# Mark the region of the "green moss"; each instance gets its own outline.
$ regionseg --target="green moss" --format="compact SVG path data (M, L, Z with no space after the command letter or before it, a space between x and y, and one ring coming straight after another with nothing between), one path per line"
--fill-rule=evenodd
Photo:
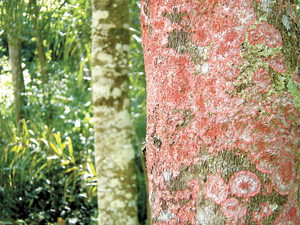
M290 93L293 98L294 103L296 107L297 107L299 111L300 109L300 85L290 80L287 85L288 89Z
M248 87L252 85L251 80L253 73L261 67L268 68L268 73L270 76L270 85L271 87L267 95L268 96L275 92L280 94L281 92L286 90L286 85L285 81L286 81L287 74L283 74L276 71L268 65L267 59L275 54L280 52L282 50L279 48L271 48L267 46L262 42L256 45L251 45L248 40L248 35L246 35L246 41L241 45L240 49L242 54L243 60L243 65L237 67L240 71L240 75L237 79L238 81L233 92L229 93L230 95L234 96L237 94L239 94L245 98L247 98L247 94L243 91Z
M299 93L299 89L293 84L289 82L292 74L299 66L299 54L298 50L300 45L299 44L300 30L290 17L288 17L289 27L283 23L283 16L288 14L287 10L289 7L283 8L281 4L289 4L288 2L284 3L279 3L273 0L271 0L258 3L252 0L251 2L257 16L257 22L252 25L248 30L255 28L258 23L265 21L269 24L274 26L281 34L282 38L282 46L279 48L270 48L262 43L255 45L251 45L248 40L248 36L247 31L245 41L240 48L244 62L244 65L237 67L241 70L241 75L238 79L239 81L236 87L237 91L228 93L233 96L239 93L245 98L248 96L242 91L248 86L250 86L250 79L254 71L255 71L260 67L268 68L268 73L270 76L270 90L264 98L265 99L274 93L279 95L283 92L289 91L294 98L294 102L299 108L299 101L297 93ZM283 53L288 67L286 73L279 73L269 66L266 60L268 58L279 52Z
M172 112L173 114L180 113L182 115L183 119L179 125L176 125L176 130L178 130L184 127L186 127L190 125L191 121L191 120L196 116L192 114L190 109L186 110L187 109L182 110L178 109L174 109Z

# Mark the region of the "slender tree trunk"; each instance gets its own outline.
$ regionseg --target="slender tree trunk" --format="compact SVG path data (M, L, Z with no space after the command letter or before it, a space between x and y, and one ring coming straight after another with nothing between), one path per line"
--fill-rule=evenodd
M20 43L18 40L18 38L8 32L9 53L11 68L12 68L13 84L14 102L16 123L18 123L23 117L24 119L24 112L23 108L24 104L24 96L22 96L22 93L25 93L25 88L21 64L21 48Z
M48 70L46 56L45 52L45 48L43 42L42 34L40 26L39 17L39 7L36 1L37 0L33 0L34 6L35 17L34 22L34 26L36 41L37 52L40 64L40 71L42 79L43 84L47 84L48 80Z
M35 15L33 25L34 23L34 28L36 41L37 53L40 69L39 67L42 82L43 102L46 108L45 115L45 121L48 126L51 126L51 120L53 119L51 101L51 94L52 90L49 90L48 86L49 74L49 70L47 61L46 56L45 47L43 42L44 40L41 27L39 18L40 12L39 6L36 0L33 0L34 13Z
M127 0L118 1L116 0L93 0L93 23L92 46L92 69L94 112L95 140L95 155L97 171L98 185L99 224L138 224L137 215L137 201L136 178L134 160L134 151L132 143L132 123L130 117L130 109L128 67L129 39L130 38L128 22L129 18L128 4Z
M143 34L143 43L147 81L147 146L146 151L152 224L299 224L299 214L297 193L298 187L297 154L299 150L299 123L298 110L300 106L299 45L300 34L295 11L295 1L251 0L172 0L168 1L150 0L141 0L141 14Z
M21 29L20 20L20 13L14 6L13 8L10 1L4 1L3 5L5 12L3 19L4 19L4 28L7 33L8 42L9 56L10 60L13 84L14 101L15 113L16 125L24 116L24 112L23 107L25 103L25 96L21 95L25 93L25 87L21 64L22 62L21 48L20 37Z

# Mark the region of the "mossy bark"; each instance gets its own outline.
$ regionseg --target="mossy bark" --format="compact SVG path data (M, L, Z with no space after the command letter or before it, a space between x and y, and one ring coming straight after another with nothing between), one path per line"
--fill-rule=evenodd
M92 45L92 68L93 90L94 114L95 140L95 158L97 170L98 192L99 224L138 224L137 213L137 195L136 178L134 160L134 151L132 143L132 124L130 116L129 79L128 74L129 32L129 17L128 2L125 0L120 1L116 0L93 0L93 22Z
M149 187L152 224L299 224L299 213L297 197L299 175L297 170L300 135L298 114L300 86L299 66L299 29L293 1L257 0L167 1L141 0L141 13L147 85L147 149L146 153Z

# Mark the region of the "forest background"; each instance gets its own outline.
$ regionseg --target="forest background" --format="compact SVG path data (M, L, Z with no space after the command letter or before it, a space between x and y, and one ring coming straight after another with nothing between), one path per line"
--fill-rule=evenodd
M92 5L90 0L1 0L0 43L0 220L6 224L52 224L63 220L70 224L97 224L97 187L94 157L93 115L91 69L91 47ZM146 99L145 78L141 40L139 8L139 0L129 0L131 41L129 58L130 76L131 113L134 126L133 134L136 153L136 165L138 185L138 197L139 219L140 224L145 224L147 216L145 179L143 175L142 158L139 150L144 139L146 126ZM12 72L9 51L9 38L12 34L20 45L21 67L25 93L21 96L23 120L17 121L13 91ZM298 1L298 16L300 16L300 1Z
M0 221L6 224L53 224L63 220L68 224L97 224L97 187L94 157L93 109L92 96L91 63L92 4L90 0L0 0L1 13L0 28L0 184ZM131 108L132 119L134 124L134 141L136 152L136 168L138 175L138 202L140 223L144 225L146 218L146 193L140 152L140 143L144 141L146 124L145 108L146 104L145 77L144 72L139 13L139 1L130 0L131 32L130 72ZM20 45L21 67L25 93L21 97L22 107L21 114L24 118L17 122L13 90L12 66L10 62L9 45L9 39L13 35ZM40 51L41 46L45 51Z

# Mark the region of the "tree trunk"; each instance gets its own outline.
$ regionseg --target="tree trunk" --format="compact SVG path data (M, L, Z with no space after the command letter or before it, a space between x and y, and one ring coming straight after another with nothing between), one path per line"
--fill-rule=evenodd
M25 87L23 75L22 70L22 58L21 51L20 34L21 26L19 21L21 20L20 13L19 13L17 5L13 6L11 5L12 3L8 1L3 1L3 8L5 9L5 13L3 15L3 19L4 23L3 24L4 28L7 33L9 54L13 84L14 103L16 124L24 117L24 112L23 107L25 103L24 96L21 95L25 93Z
M299 212L297 198L298 183L297 154L299 147L299 123L298 110L300 106L299 45L299 29L293 1L253 0L173 0L167 1L141 0L141 15L143 34L143 43L147 82L147 146L146 151L152 224L299 224Z
M48 70L46 57L45 50L43 42L42 34L40 26L39 17L40 12L38 4L36 1L37 0L33 0L35 17L34 18L34 27L36 40L37 54L39 59L40 65L40 70L42 81L44 85L48 83Z
M48 86L49 76L49 70L47 61L46 56L43 34L42 33L42 29L40 25L40 21L39 17L40 13L40 6L39 6L37 1L33 0L34 18L34 23L33 21L34 26L35 36L36 40L37 54L40 66L39 70L40 72L42 82L43 104L44 104L46 108L45 113L45 119L46 125L51 127L51 122L53 118L53 112L51 102L51 94L52 90L50 90Z
M14 99L15 115L16 123L18 123L23 117L24 119L24 112L23 108L24 102L24 96L22 96L22 93L25 93L25 89L24 80L22 72L21 61L21 48L20 44L18 40L15 36L8 33L8 39L9 45L8 43L10 62L11 66L12 70L11 69L13 80L13 87Z
M92 46L92 69L94 112L95 142L95 155L97 171L98 185L99 224L138 224L137 215L137 201L136 179L134 161L134 151L132 143L132 123L130 117L130 108L128 68L129 38L130 38L128 22L129 18L128 3L126 0L121 1L111 0L93 0L93 23Z

